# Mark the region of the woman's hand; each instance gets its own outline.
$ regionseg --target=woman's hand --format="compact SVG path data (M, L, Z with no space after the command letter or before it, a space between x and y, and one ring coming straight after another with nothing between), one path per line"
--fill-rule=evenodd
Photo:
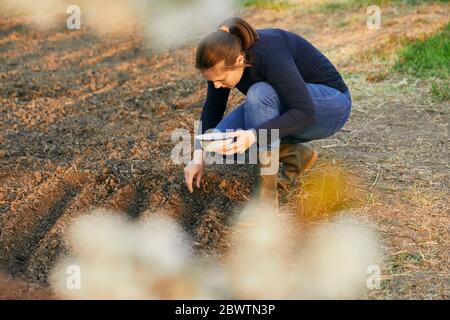
M231 155L237 153L243 153L252 145L256 142L256 133L252 130L238 130L238 131L227 133L227 136L232 137L237 137L235 142L227 146L221 147L216 150L217 153L225 155Z
M200 184L204 171L203 150L199 149L194 151L193 160L188 163L184 169L185 182L188 188L191 193L193 192L193 186L194 178L198 189L200 188Z

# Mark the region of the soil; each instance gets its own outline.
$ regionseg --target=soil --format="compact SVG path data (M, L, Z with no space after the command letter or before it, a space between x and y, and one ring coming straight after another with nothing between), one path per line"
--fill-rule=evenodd
M249 165L209 165L200 188L190 194L184 183L183 165L173 163L170 158L175 142L171 141L172 130L183 128L194 134L194 121L198 120L206 90L205 83L194 67L195 44L168 52L154 52L148 49L142 36L99 36L89 29L70 31L62 26L45 31L34 28L25 16L0 19L0 269L8 276L0 285L0 298L20 297L14 291L17 286L31 298L46 297L48 272L57 259L66 252L62 239L72 221L96 207L115 209L137 220L155 212L163 212L180 222L201 252L219 254L229 249L228 235L234 219L249 198L253 179ZM353 94L354 108L349 121L341 132L332 138L312 143L319 150L319 163L310 175L329 163L343 167L349 176L357 176L366 198L357 205L360 215L378 227L385 243L387 258L383 271L383 289L368 292L369 298L449 298L449 164L449 103L431 101L428 82L390 73L388 60L377 60L377 53L384 52L388 56L398 47L401 39L417 39L434 32L448 22L448 4L390 7L384 10L382 31L375 32L365 28L365 10L353 10L343 13L310 13L297 9L275 11L251 8L243 15L257 27L281 27L301 34L324 51L342 72ZM297 188L281 191L282 207L297 211L293 195L301 191ZM242 95L233 92L229 105L230 109L243 99ZM10 276L21 283L11 284Z

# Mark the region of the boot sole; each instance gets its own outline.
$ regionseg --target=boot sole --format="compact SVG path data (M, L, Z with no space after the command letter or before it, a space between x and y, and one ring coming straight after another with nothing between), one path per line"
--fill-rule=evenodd
M312 168L313 166L316 162L318 158L318 153L315 149L313 152L313 154L310 159L306 164L304 168L304 171L306 171Z

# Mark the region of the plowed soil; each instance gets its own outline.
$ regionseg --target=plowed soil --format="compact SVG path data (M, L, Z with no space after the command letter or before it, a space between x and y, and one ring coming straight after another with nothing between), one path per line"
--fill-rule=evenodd
M195 45L168 52L156 53L148 49L142 36L100 36L88 29L69 31L63 26L44 31L37 29L23 16L0 19L0 270L22 283L9 286L12 292L28 284L30 288L19 291L32 298L36 286L46 287L48 272L57 259L65 250L62 239L72 220L96 207L116 209L134 219L160 211L174 217L193 238L199 251L221 254L229 247L227 236L234 217L248 200L253 179L249 165L213 165L208 168L200 189L191 194L184 185L183 166L171 162L171 133L179 127L193 133L194 121L198 120L206 90L204 81L194 68ZM365 10L355 10L343 13L308 13L298 9L277 11L251 9L243 15L257 27L280 27L302 34L325 52L343 73L353 93L354 109L343 131L330 139L314 142L320 155L317 171L326 163L336 163L360 179L368 200L359 206L360 213L378 226L385 242L388 259L383 270L383 289L367 293L370 298L449 298L449 222L448 202L449 192L448 103L431 101L427 82L391 74L372 56L381 50L391 52L398 47L399 39L415 39L431 34L448 22L448 5L385 8L381 32L365 29ZM290 196L299 190L282 191L282 207L295 208ZM234 92L229 105L230 109L245 97ZM0 297L18 297L5 289ZM5 280L0 286L6 287L10 280Z

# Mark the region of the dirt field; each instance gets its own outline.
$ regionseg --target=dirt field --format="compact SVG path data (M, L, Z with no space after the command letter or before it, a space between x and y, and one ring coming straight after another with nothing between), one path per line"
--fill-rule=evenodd
M32 27L24 16L0 19L0 270L29 284L31 293L37 285L46 287L48 271L65 249L61 239L72 220L95 207L107 207L125 212L134 219L162 210L177 219L194 239L200 251L222 253L229 247L227 236L233 218L247 201L253 181L248 165L209 166L201 188L190 194L184 184L183 167L170 161L172 147L171 134L175 128L186 128L193 134L193 124L199 117L206 89L204 81L194 68L195 45L167 53L151 54L141 36L125 37L99 36L87 29L72 32L62 27L43 32ZM446 299L450 298L449 249L449 104L432 101L428 82L392 73L390 53L399 47L400 40L422 38L448 23L449 5L391 6L384 9L382 28L376 32L365 28L365 10L335 13L310 13L295 9L276 11L249 8L244 17L259 27L281 27L301 34L318 46L342 71L353 95L354 105L350 120L342 131L330 139L314 142L320 153L319 163L310 174L321 170L329 163L341 166L350 177L358 177L358 188L364 191L364 198L353 205L365 219L377 226L385 244L386 258L381 289L368 291L366 297L381 299ZM282 205L299 213L296 196L301 190L281 190ZM228 106L233 106L244 98L235 92ZM380 51L387 58L379 59Z

